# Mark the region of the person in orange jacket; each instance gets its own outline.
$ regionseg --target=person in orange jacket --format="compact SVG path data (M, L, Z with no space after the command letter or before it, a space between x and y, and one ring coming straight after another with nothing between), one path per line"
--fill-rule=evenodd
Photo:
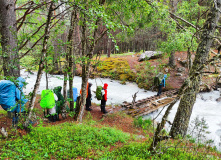
M87 92L86 105L86 109L87 111L91 111L93 109L90 108L91 104L92 97L91 90L92 83L88 83Z
M105 113L104 114L108 113L105 109L107 98L107 90L108 84L106 83L104 83L104 86L102 90L103 94L103 97L101 101L101 106L100 106L101 108L101 112Z

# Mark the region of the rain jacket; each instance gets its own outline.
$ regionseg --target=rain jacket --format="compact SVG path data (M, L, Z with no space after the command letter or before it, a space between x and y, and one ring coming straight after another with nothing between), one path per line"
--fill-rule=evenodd
M164 74L164 79L163 77L162 81L160 85L164 85L162 86L165 87L165 80L167 76L168 75Z
M104 83L104 87L103 88L105 93L103 97L103 100L107 101L107 90L108 84L106 83Z
M86 99L88 96L88 91L89 83L87 83L86 92ZM82 94L82 88L80 91L80 94Z
M22 90L24 85L25 79L21 77L18 77L16 81L16 85L12 82L8 80L2 80L0 83L0 92L1 90L0 97L0 104L4 110L11 112L17 112L19 113L21 109L21 112L25 111L24 110L24 106L28 100L26 99L25 98L24 94ZM18 101L21 100L20 102Z

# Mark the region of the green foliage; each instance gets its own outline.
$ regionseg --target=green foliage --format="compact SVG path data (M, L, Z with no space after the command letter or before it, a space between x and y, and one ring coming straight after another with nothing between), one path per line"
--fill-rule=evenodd
M152 120L151 119L147 119L143 120L142 117L138 117L137 119L134 119L134 125L137 127L142 127L144 129L149 129L152 125Z
M158 67L152 66L150 62L148 61L144 62L146 63L141 63L141 64L136 66L137 73L136 75L137 77L136 82L140 88L143 88L148 89L153 86L153 77L158 73L159 67L158 65Z
M78 156L85 157L96 158L96 157L109 149L108 145L113 145L117 142L125 143L130 138L129 134L124 133L121 131L115 129L104 127L100 128L96 128L88 125L80 124L68 123L64 123L56 126L46 127L41 127L33 128L32 131L21 139L15 139L12 141L7 141L1 150L1 159L9 158L12 159L49 159L53 158L60 159L70 159L80 157Z
M29 71L37 71L38 69L38 62L39 64L37 57L27 56L26 56L20 60L20 62L21 66L25 68Z
M4 110L0 110L0 114L6 115L7 113L8 112Z
M105 160L126 159L135 160L140 159L144 160L145 159L150 159L159 160L157 159L166 160L171 160L169 159L178 160L185 160L189 159L194 160L201 160L206 159L207 154L199 154L201 153L196 154L188 152L186 152L183 150L182 149L170 148L160 153L162 154L151 154L151 153L149 150L148 152L149 144L145 142L143 143L132 143L128 145L124 145L124 146L115 150L114 151L105 153L100 159ZM217 159L213 156L210 156L211 159Z

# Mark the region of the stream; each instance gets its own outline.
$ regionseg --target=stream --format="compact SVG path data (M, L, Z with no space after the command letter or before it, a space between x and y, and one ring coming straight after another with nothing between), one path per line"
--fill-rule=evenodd
M197 95L196 102L193 109L190 122L194 120L197 116L199 119L204 118L209 127L208 130L210 133L206 135L207 139L211 139L214 140L214 144L220 151L221 133L221 102L217 102L216 100L220 95L220 91L213 91L208 93L201 93ZM108 83L107 96L108 97L107 104L113 105L120 104L124 101L132 102L132 95L138 91L136 100L144 99L151 96L156 95L157 92L148 91L143 89L138 88L138 86L134 83L127 82L125 85L120 84L120 81L113 80L105 78L98 78L96 79L89 79L89 82L93 84L91 88L93 97L96 95L92 92L96 90L97 85L103 85L103 83ZM26 79L27 85L23 90L25 94L32 92L33 90L37 75L37 73L31 74L27 72L23 69L21 72L21 76ZM63 86L63 75L49 75L49 89L52 89L57 86ZM160 115L156 119L156 121L160 121L166 109L166 106L160 114L158 113L163 109L160 109L153 113L143 117L144 119L149 118L154 119L158 114ZM81 86L81 77L75 75L73 82L73 86L77 88L79 93ZM39 90L38 90L37 94L40 94L42 90L46 89L46 81L45 74L43 74L41 81ZM179 102L177 102L173 108L168 118L169 121L173 122L178 106ZM92 98L92 102L100 105L100 101L96 100L96 98ZM170 126L166 126L167 130L169 130ZM190 124L189 131L192 129Z

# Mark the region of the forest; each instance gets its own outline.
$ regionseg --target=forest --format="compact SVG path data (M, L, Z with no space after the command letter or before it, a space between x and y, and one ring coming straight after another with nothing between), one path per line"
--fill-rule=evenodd
M216 104L220 105L221 97L220 69L221 31L221 0L0 0L0 155L0 159L160 159L221 159L221 153L217 146L214 146L212 140L206 140L208 126L205 120L196 118L194 122L194 131L190 131L191 118L195 104L200 93L207 91L215 91L219 93ZM155 112L161 108L166 109L160 121L150 118L144 119L145 115ZM177 103L178 107L172 122L167 119ZM111 102L115 93L121 104ZM136 99L142 90L144 94L144 99ZM120 82L115 89L111 89L116 82ZM135 93L132 84L140 90ZM213 122L221 125L221 121L217 120ZM125 95L129 96L132 100L126 100ZM123 86L132 90L122 90ZM150 92L150 97L145 92Z

